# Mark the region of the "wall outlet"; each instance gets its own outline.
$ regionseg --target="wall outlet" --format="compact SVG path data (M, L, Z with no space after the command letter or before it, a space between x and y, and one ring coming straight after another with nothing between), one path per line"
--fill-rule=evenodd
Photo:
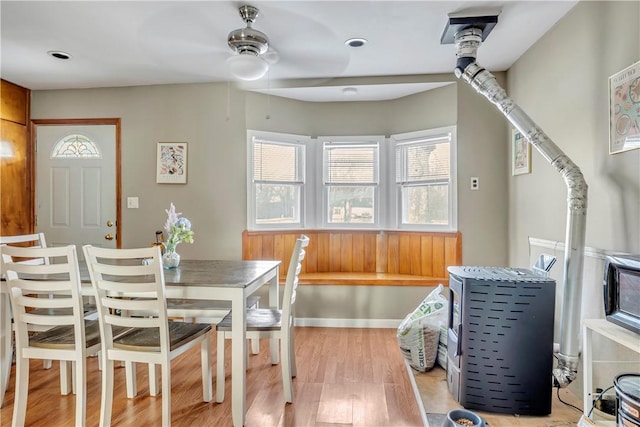
M128 197L127 200L127 208L134 209L140 208L139 207L139 201L138 197Z
M470 180L470 189L473 190L479 190L479 177L471 177Z

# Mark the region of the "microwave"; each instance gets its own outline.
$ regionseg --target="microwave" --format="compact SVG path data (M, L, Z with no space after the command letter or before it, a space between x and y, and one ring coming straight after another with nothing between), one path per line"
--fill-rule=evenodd
M640 334L640 256L607 256L605 261L604 278L604 308L606 319L636 333Z

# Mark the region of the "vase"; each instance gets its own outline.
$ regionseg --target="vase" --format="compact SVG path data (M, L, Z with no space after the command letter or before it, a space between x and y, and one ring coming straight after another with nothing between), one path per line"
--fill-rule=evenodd
M174 269L178 267L180 262L180 255L174 250L166 250L162 256L163 268L166 269Z

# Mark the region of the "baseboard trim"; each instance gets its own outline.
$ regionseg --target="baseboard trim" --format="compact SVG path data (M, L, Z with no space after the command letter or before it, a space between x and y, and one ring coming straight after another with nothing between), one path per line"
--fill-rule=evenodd
M426 410L425 410L422 398L416 382L413 370L406 359L404 359L404 363L407 371L417 404L420 412L424 427L430 427L427 417Z
M351 319L329 318L295 318L295 325L303 327L323 327L346 328L397 328L403 320L401 319Z

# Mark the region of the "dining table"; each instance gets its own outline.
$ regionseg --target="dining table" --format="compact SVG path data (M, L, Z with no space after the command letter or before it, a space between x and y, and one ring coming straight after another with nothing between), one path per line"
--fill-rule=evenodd
M247 261L225 260L182 260L177 268L164 270L166 299L185 299L221 301L230 301L233 313L232 324L231 378L232 386L231 392L233 425L237 427L244 425L246 410L246 370L247 366L246 315L246 299L264 285L269 285L268 300L269 307L279 309L279 269L280 261L256 260ZM10 307L6 283L2 278L0 291L0 408L9 382L13 355ZM80 260L79 267L83 297L95 296L86 264ZM271 341L270 346L271 360L278 360L278 342Z

